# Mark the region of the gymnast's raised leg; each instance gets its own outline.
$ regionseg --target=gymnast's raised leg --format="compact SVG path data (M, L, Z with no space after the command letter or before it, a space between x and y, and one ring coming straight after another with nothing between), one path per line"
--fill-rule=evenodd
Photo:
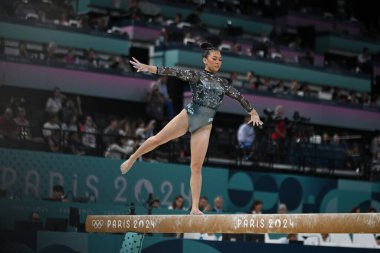
M183 109L179 114L175 117L157 134L149 138L130 156L128 160L121 164L120 169L123 174L127 173L131 168L137 159L143 155L151 151L157 147L169 141L177 138L183 135L187 132L188 128L188 116L186 110Z

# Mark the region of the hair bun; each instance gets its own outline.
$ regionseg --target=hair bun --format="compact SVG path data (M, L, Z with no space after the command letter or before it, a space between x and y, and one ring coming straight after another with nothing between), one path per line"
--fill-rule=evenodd
M206 50L207 49L214 48L214 47L211 43L205 42L203 43L202 43L200 47L201 47L201 48Z

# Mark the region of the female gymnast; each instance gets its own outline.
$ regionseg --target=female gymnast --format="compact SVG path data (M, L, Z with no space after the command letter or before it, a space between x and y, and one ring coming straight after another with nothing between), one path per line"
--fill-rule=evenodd
M243 96L225 79L215 76L222 64L222 59L220 51L208 43L204 43L200 46L205 50L203 55L204 71L199 71L189 70L172 67L157 67L140 63L137 59L133 58L129 61L138 72L148 72L159 75L174 76L182 80L190 83L192 92L192 101L157 134L147 139L125 162L121 164L120 169L123 174L127 173L131 168L137 159L146 153L151 151L160 145L184 135L188 130L191 134L190 146L191 152L191 174L190 183L192 198L192 206L190 214L197 215L203 214L199 209L199 201L201 190L202 180L202 176L201 172L209 142L213 119L217 109L221 103L225 94L230 97L238 101L251 117L249 124L252 123L258 126L263 124L257 112Z

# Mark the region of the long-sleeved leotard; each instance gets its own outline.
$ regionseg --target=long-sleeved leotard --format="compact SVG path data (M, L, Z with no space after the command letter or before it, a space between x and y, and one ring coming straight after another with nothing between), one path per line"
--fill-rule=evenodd
M243 97L238 90L231 86L227 80L219 77L212 73L205 71L198 71L167 67L157 67L157 74L169 76L174 76L182 80L190 83L192 94L192 102L185 107L189 116L189 131L193 132L203 126L211 123L215 114L225 95L226 95L238 101L247 112L249 112L253 109L248 100Z

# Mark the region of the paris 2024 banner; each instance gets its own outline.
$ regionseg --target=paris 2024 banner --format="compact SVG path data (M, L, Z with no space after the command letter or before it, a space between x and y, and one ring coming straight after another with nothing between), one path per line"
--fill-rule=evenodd
M190 206L190 189L189 185L190 173L189 166L174 164L137 162L133 169L126 175L120 175L119 167L122 161L96 157L91 157L57 154L10 149L0 149L0 188L6 191L7 197L29 200L42 199L50 197L53 186L57 184L64 185L65 193L75 197L84 197L95 196L98 204L121 204L126 205L133 202L137 206L146 203L150 195L161 200L161 207L165 208L170 205L176 196L180 194L184 196L186 206ZM334 179L275 173L264 173L230 170L226 168L214 168L204 167L202 195L207 196L212 206L214 197L219 195L223 196L225 205L224 209L228 212L247 212L255 200L260 200L264 203L263 213L275 213L279 203L285 203L290 213L345 212L350 212L354 206L359 206L364 213L371 206L380 211L380 183L354 180Z

